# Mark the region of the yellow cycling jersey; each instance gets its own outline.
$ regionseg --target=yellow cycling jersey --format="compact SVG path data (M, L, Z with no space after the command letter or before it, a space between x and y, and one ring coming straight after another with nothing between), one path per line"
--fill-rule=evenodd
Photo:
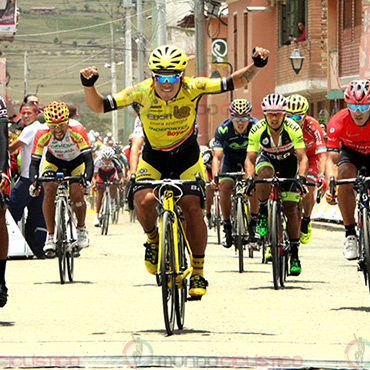
M296 122L291 119L285 117L282 125L282 129L279 135L279 141L277 146L272 139L270 129L265 118L253 125L249 134L249 141L247 151L253 152L257 152L261 149L268 157L278 160L283 160L292 155L295 155L295 149L301 148L305 148L302 129L300 127Z
M196 78L184 77L177 95L169 101L162 100L155 92L153 80L150 78L132 87L125 89L114 95L105 97L104 102L105 112L121 108L132 105L139 116L143 125L145 136L152 149L164 151L171 151L177 149L188 139L195 136L195 124L198 102L202 95L221 93L232 89L232 83L230 78L219 78L213 79L200 77Z

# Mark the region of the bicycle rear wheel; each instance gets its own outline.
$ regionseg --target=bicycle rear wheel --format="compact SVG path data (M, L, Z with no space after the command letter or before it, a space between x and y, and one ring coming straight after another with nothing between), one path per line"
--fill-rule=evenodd
M369 289L369 294L370 292L370 255L370 223L369 216L366 209L362 209L363 227L362 234L363 240L362 242L364 255L365 265L363 270L365 277L365 282L367 285Z
M271 214L271 245L272 265L273 279L274 289L279 289L280 276L281 272L281 267L282 263L281 258L282 229L279 206L277 201L273 201L272 205Z
M172 336L175 322L175 300L177 287L176 286L174 255L173 229L170 214L168 211L163 214L162 225L161 254L161 260L160 273L161 279L162 297L164 320L167 334Z
M119 215L119 192L117 188L116 197L117 198L111 198L112 219L112 224L116 224L118 223Z
M180 330L183 329L185 318L185 305L187 297L187 278L183 278L181 281L181 286L177 285L175 300L176 317L177 325ZM179 263L180 271L183 272L188 268L188 265L186 255L186 247L185 243L184 236L180 230L178 233L179 242L178 243Z
M236 232L235 245L238 252L239 269L239 273L242 273L244 270L244 242L245 228L243 212L243 203L241 198L237 198L236 213Z
M58 260L59 269L59 273L61 284L64 284L66 280L66 225L65 227L66 217L65 213L66 209L66 206L62 200L57 201L56 214L56 245Z

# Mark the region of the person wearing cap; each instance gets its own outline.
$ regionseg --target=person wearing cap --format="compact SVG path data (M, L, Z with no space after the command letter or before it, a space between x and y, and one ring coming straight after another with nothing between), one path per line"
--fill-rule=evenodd
M97 91L94 85L99 76L97 68L93 66L83 69L80 74L84 90L86 103L92 111L99 113L107 112L132 105L143 124L145 143L137 170L137 180L143 180L167 178L194 179L194 173L199 172L204 178L204 167L197 142L196 117L199 99L205 94L217 94L243 87L248 84L261 68L267 64L269 51L257 46L252 53L253 63L235 72L231 76L222 78L186 77L184 73L187 65L187 56L180 48L170 45L164 45L157 48L151 53L148 64L151 74L149 78L116 94L104 96ZM201 296L205 294L208 283L204 277L203 267L207 240L207 228L203 218L203 211L199 202L200 189L186 189L180 203L187 225L187 236L193 255L192 267L193 271L190 280L189 295L194 296ZM150 273L155 274L158 260L158 239L156 201L150 188L139 187L135 193L136 211L137 217L147 236L145 259L145 266Z

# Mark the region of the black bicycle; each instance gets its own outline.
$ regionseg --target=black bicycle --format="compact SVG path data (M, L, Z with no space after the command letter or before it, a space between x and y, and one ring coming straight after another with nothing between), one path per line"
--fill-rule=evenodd
M360 170L355 178L336 180L332 177L330 178L329 189L332 196L335 194L335 186L345 184L353 184L353 188L356 194L356 211L357 215L356 230L357 238L359 242L358 245L359 252L358 271L362 271L364 276L365 285L367 285L370 293L370 216L369 189L370 177L364 176Z
M283 201L281 195L281 185L288 183L296 183L302 195L306 193L305 189L297 180L297 178L280 178L275 174L272 178L260 179L249 178L246 188L246 192L249 193L256 183L267 183L271 184L271 190L268 211L268 219L269 229L266 246L271 248L273 282L273 284L276 291L280 287L284 287L286 279L288 275L289 269L288 265L290 253L290 246L289 237L286 228L287 221L284 212Z
M248 245L248 251L249 257L253 257L253 248L248 231L248 228L250 220L250 208L248 199L244 194L244 188L246 184L245 173L243 172L229 172L227 173L223 173L215 174L215 181L218 185L219 177L226 177L234 179L234 186L232 198L232 207L230 217L232 232L232 236L235 249L238 254L239 270L241 274L244 270L244 254L245 246Z

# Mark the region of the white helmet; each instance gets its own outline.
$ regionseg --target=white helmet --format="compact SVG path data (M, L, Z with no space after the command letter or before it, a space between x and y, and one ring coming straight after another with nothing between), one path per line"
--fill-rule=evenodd
M273 93L268 95L263 98L262 103L261 105L264 112L264 113L269 112L280 112L285 113L287 105L286 100L286 98L282 95L277 93Z
M113 148L109 147L104 147L101 152L101 155L102 159L111 159L115 156L115 152L114 152Z

